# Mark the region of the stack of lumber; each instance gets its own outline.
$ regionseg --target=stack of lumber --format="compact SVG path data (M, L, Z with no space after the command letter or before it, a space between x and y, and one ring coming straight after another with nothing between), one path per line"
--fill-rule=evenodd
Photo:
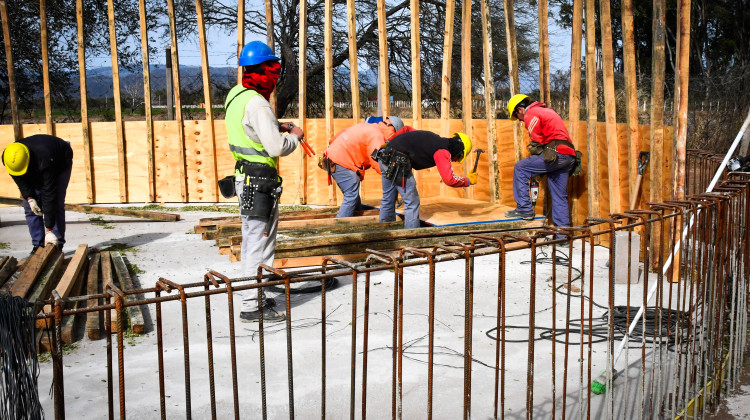
M134 290L134 285L123 257L119 253L113 252L91 253L87 245L81 244L77 248L73 256L66 260L57 246L51 245L41 247L23 264L18 264L14 257L0 257L0 293L8 293L25 299L33 305L38 314L54 313L54 308L48 303L54 289L61 298L67 298L102 293L108 282L115 282L122 291ZM100 322L101 312L64 316L61 323L62 339L63 344L71 344L83 334L77 334L85 317L88 337L95 340L101 337L102 326ZM146 331L140 306L132 306L123 311L126 315L118 325L115 310L113 312L111 329L113 333L128 324L133 333L141 334ZM48 352L53 335L51 329L54 322L49 318L38 318L37 323L39 350ZM64 303L64 310L96 306L101 303L94 299ZM127 300L131 301L137 298L128 294Z

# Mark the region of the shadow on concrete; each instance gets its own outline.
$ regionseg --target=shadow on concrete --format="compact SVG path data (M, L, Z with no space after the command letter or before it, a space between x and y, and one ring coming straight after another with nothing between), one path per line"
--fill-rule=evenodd
M95 244L90 245L90 248L94 248L99 251L103 251L111 247L116 246L138 247L136 246L144 245L149 243L169 236L172 233L158 232L146 233L134 235L117 237ZM119 249L112 249L115 251L119 251Z

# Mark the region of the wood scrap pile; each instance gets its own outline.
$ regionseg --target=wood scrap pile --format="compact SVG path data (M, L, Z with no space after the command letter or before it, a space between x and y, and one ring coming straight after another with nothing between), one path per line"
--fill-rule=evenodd
M70 298L78 296L102 293L108 283L114 282L123 291L134 291L134 285L126 264L122 256L116 252L91 252L86 244L81 244L77 248L73 256L66 260L57 246L51 245L41 247L21 265L12 257L0 257L0 293L9 293L27 300L39 314L48 314L53 312L53 307L47 303L54 292L62 298ZM82 336L82 322L86 318L86 328L89 338L96 339L101 337L103 315L99 312L64 316L61 325L63 344L71 344ZM146 331L140 306L127 307L122 321L122 328L130 328L133 333L141 334ZM37 323L39 351L49 351L52 338L51 329L54 322L52 318L38 318ZM98 306L104 303L100 298L65 302L64 310ZM116 333L121 326L117 322L116 312L113 311L111 330ZM134 300L136 296L128 294L127 300Z
M304 212L282 213L280 217L274 267L293 267L320 264L324 256L330 256L351 261L364 258L366 249L381 250L385 251L398 249L403 246L416 247L430 247L446 241L470 241L470 234L484 234L538 227L539 221L526 221L520 220L441 227L432 227L404 230L402 221L383 223L378 222L379 214L377 210L367 210L358 216L347 218L335 218L336 209L323 209ZM199 225L195 226L195 233L201 233L204 240L215 240L221 254L229 255L232 262L240 261L242 240L241 231L241 224L239 216L201 219Z

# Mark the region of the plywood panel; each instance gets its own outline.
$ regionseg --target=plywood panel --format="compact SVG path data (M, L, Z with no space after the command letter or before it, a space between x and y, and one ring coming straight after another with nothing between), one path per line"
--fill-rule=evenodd
M150 201L149 192L148 162L149 152L148 147L147 127L145 121L129 121L124 123L124 139L126 146L126 164L128 197L130 202L146 202Z
M0 171L0 195L8 197L20 197L20 193L16 185L11 177L3 167ZM12 125L0 125L0 151L3 151L10 143L14 142L14 130Z
M189 120L184 122L186 166L188 201L193 202L213 202L217 186L213 166L214 159L211 141L212 129L210 120Z
M235 161L229 149L225 122L222 120L214 122L215 147L217 171L217 177L220 179L233 174L235 170ZM237 198L225 199L219 194L219 202L237 203Z
M92 170L94 178L94 188L97 203L120 203L119 178L119 167L117 141L114 122L94 122L90 124L92 163Z
M159 202L181 202L181 183L185 181L180 178L182 172L180 168L181 156L180 149L181 145L178 133L178 121L154 121L154 159L156 187L156 200Z
M55 135L65 140L70 142L73 153L73 167L70 182L66 194L66 203L85 203L87 200L87 191L83 144L81 127L80 123L68 123L66 124L55 124L54 129Z

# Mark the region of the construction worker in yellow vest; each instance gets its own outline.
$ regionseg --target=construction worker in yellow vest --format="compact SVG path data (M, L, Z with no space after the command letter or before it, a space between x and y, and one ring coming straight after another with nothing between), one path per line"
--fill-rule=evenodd
M242 83L232 88L225 99L225 120L230 150L236 161L234 183L236 193L239 198L243 237L241 255L242 271L245 276L256 276L259 264L273 266L278 222L278 202L282 191L281 182L277 169L279 157L291 154L304 134L302 130L291 123L279 123L268 100L275 87L281 72L280 60L269 46L259 41L253 41L244 46L239 56L239 64L243 69ZM243 296L240 320L247 322L257 321L262 310L264 321L281 321L286 317L274 309L275 303L273 297L264 295L259 303L257 290L247 290Z

